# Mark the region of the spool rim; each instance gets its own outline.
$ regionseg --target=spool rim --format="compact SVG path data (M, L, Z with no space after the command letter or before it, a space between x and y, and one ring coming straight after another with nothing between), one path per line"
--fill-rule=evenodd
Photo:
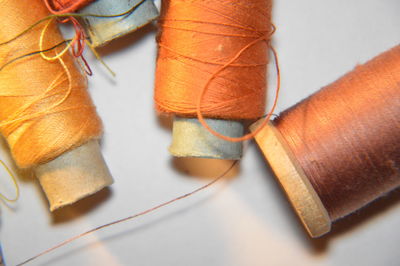
M289 200L297 215L311 237L319 237L329 232L331 228L331 220L327 211L316 192L309 181L304 172L298 164L295 158L278 130L270 123L255 137L256 141L275 174L281 186L284 190ZM255 130L260 122L260 120L250 127L251 131Z

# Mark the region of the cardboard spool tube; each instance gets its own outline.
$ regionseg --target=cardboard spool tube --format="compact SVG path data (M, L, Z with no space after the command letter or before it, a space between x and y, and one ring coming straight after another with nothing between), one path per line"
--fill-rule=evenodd
M280 133L272 124L268 124L264 129L255 136L255 140L278 179L296 213L311 237L318 237L330 231L331 227L331 221L327 211L323 205L319 197L287 145ZM254 131L262 121L260 120L251 126L249 130Z
M116 1L112 0L97 0L80 10L79 13L84 14L113 15L124 13L134 7L137 6L133 12L124 16L110 18L90 17L84 17L85 29L91 40L92 44L96 47L102 46L114 39L125 35L146 25L158 17L158 10L153 1L154 0L120 0Z
M197 118L191 118L175 117L173 122L172 143L169 150L172 155L178 157L188 157L211 158L216 159L237 160L242 157L242 142L232 142L224 140L214 135L201 125ZM237 121L214 119L205 119L207 123L212 129L224 135L232 137L239 137L243 135L244 130L242 122Z
M46 195L50 205L50 210L53 211L61 207L72 204L81 199L97 192L113 183L113 180L104 160L101 153L99 145L97 140L91 140L85 144L61 155L57 158L47 163L37 166L34 170L37 177Z

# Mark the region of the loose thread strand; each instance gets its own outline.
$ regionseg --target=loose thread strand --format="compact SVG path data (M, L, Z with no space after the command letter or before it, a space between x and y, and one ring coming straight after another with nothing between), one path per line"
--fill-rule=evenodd
M43 1L48 9L49 10L53 13L56 14L60 14L69 12L73 12L79 8L82 4L82 3L86 1L82 0L84 1L76 1L71 5L70 6L65 8L61 10L57 10L53 8L49 1L50 0L43 0ZM86 3L87 5L89 1L87 1ZM63 6L62 4L61 6ZM54 5L54 2L53 3Z
M0 72L6 67L11 64L17 61L27 57L32 56L39 54L43 55L44 53L49 52L65 44L69 45L72 41L72 39L68 39L61 42L57 44L52 47L45 49L32 52L23 55L12 59L1 66L0 67ZM96 58L107 70L114 78L116 74L111 68L102 58L98 52L95 49L91 43L87 40L85 40L87 43L88 47L89 47Z
M40 54L42 58L49 61L53 61L58 59L62 57L69 49L77 39L77 36L75 36L66 46L60 53L57 53L57 55L53 57L50 57L46 56L42 51ZM48 27L52 21L50 19L41 32L39 40L39 49L42 50L43 50L43 44L44 36L46 32Z
M264 39L260 39L251 43L245 47L234 57L227 63L215 72L209 79L201 92L200 96L198 100L196 112L197 112L198 119L202 126L215 136L227 141L236 142L240 142L245 141L251 139L256 135L266 126L272 115L277 105L278 100L280 91L280 71L278 57L276 50L271 46L269 46L274 56L275 65L277 77L276 91L275 96L272 107L265 117L265 118L258 128L252 132L245 135L241 137L232 137L226 136L216 131L209 126L206 121L201 111L201 106L204 95L212 80L221 72L226 68L233 62L247 49L259 41L265 40Z
M16 58L8 62L0 67L0 71L5 67L10 64L20 59L30 56L35 55L39 53L44 59L50 60L55 60L61 57L77 42L79 42L80 35L76 34L73 38L48 49L42 49L42 45L45 33L48 27L52 20L56 18L69 17L90 17L107 18L111 18L122 17L130 14L136 10L144 1L144 0L138 3L134 6L125 12L113 15L103 15L88 13L79 14L75 13L66 13L58 14L58 13L50 15L39 20L20 33L8 40L1 43L0 42L0 46L8 44L16 40L21 37L40 24L48 20L48 22L42 31L40 38L40 51L32 52ZM84 44L87 44L95 56L113 77L115 77L115 72L108 66L97 52L91 43L85 38ZM67 45L63 51L55 57L47 57L44 53L52 50L60 46L65 43L67 43ZM85 73L90 76L92 72L85 59L81 57L85 67L82 67ZM82 56L83 51L79 48L78 55ZM74 56L76 51L73 51Z
M206 122L205 118L212 119L235 120L254 120L262 117L268 112L265 107L267 91L266 81L268 62L268 57L274 55L277 72L277 85L274 103L268 114L263 126L267 123L276 106L280 87L280 78L277 54L270 42L271 37L275 31L275 27L271 22L271 14L272 4L270 0L238 1L224 1L212 0L199 3L194 3L183 0L177 0L172 4L165 0L161 14L160 33L157 40L159 49L158 54L155 87L155 100L157 112L164 113L186 118L197 118L204 128L216 137L230 142L240 142L253 138L255 133L233 137L225 136L211 128Z
M188 193L182 195L151 208L133 215L102 225L70 238L28 259L16 265L19 266L24 265L52 251L70 243L73 241L92 233L111 226L117 224L143 216L150 213L155 211L163 207L170 205L175 202L189 197L201 191L206 189L214 184L220 180L228 174L233 168L237 163L239 161L234 161L223 173L213 180L205 185L198 188Z
M0 46L8 44L21 37L40 24L48 20L56 18L73 17L81 18L88 17L107 18L111 18L122 17L130 14L136 10L145 0L143 0L125 12L113 15L102 15L90 13L81 13L83 14L76 13L72 13L54 14L47 16L37 21L27 28L15 36L8 40L1 43L0 42Z
M0 159L0 163L2 166L4 168L11 178L12 181L15 188L15 197L10 199L11 198L6 197L4 194L0 193L0 198L7 202L15 202L19 199L20 193L19 186L16 179L15 175L14 175L6 164L1 160Z
M98 61L108 70L110 74L114 77L116 76L115 72L112 70L102 58L99 53L98 53L93 45L87 39L86 41L88 46Z
M6 67L11 64L17 61L27 57L32 56L39 54L45 53L53 50L65 44L67 44L72 41L70 38L69 40L65 40L49 48L32 52L28 53L10 60L1 66L0 67L0 71L1 71Z

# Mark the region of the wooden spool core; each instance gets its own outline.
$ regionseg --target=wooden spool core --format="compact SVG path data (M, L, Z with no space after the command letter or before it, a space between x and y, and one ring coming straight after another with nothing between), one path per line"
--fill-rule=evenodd
M328 213L314 189L295 159L280 133L272 124L268 124L264 129L255 136L256 141L279 181L297 214L303 224L311 237L318 237L330 231L331 225L331 221ZM249 130L254 131L262 121L262 119L251 126Z
M59 208L73 203L83 198L93 194L112 184L113 180L102 156L99 145L97 140L93 140L73 150L67 152L55 159L47 163L38 166L35 170L36 175L50 203L50 210L53 211Z
M79 11L79 13L84 14L113 15L120 14L125 12L136 6L138 7L131 13L124 16L110 18L92 17L84 17L85 29L91 40L92 44L96 47L101 46L116 38L123 36L146 25L158 17L158 10L154 4L153 0L146 0L141 3L141 0L120 0L116 1L110 0L97 0Z

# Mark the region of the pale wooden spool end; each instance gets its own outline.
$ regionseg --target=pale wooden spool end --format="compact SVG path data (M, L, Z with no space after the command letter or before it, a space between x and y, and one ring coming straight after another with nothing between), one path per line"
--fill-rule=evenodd
M272 124L269 124L255 136L256 141L279 181L297 214L306 229L311 237L319 237L330 231L331 227L331 221L327 211L323 205L319 197L293 155L280 133ZM262 121L260 120L251 126L249 130L254 131Z
M232 160L239 160L242 156L242 143L238 142L233 142L227 141L213 135L205 128L200 123L197 118L189 118L175 117L173 122L172 143L169 150L172 155L178 157L193 157L219 159ZM232 137L241 137L244 131L242 122L235 121L214 119L205 119L207 123L212 129L224 135Z
M113 183L113 180L104 160L101 153L99 145L97 140L93 140L77 148L67 152L55 159L47 163L40 165L35 168L35 173L46 195L50 205L50 210L53 211L61 207L72 204L81 199L97 192Z
M148 0L141 2L143 0L120 0L116 1L112 0L97 0L80 10L79 13L84 14L114 15L123 13L138 5L136 9L131 13L125 16L109 18L91 17L86 17L83 19L85 23L85 29L91 40L92 44L96 47L102 46L112 40L127 34L140 28L146 25L158 17L158 10L153 1L154 0Z

